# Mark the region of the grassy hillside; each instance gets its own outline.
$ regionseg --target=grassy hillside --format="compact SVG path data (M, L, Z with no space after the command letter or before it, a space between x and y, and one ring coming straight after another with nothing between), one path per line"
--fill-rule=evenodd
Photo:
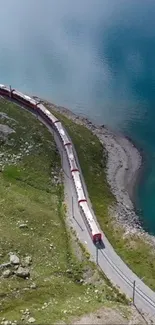
M111 286L85 258L77 242L70 237L70 231L66 228L63 200L63 190L60 160L51 134L29 113L13 104L0 99L0 142L1 146L0 157L0 265L9 261L9 253L13 253L19 257L21 266L25 267L26 255L32 260L26 268L31 274L25 279L16 276L17 266L0 267L0 322L3 318L20 323L27 324L30 317L34 317L36 324L50 324L59 320L67 320L70 316L79 315L104 305L114 306L119 302L126 304L124 297L114 290ZM5 278L7 269L11 271L9 277Z
M144 238L134 234L129 234L127 238L123 236L124 233L122 228L115 224L115 220L108 214L108 207L114 203L115 203L115 199L111 192L111 191L106 179L106 154L103 147L97 137L83 125L77 124L65 116L54 109L53 112L63 123L72 139L76 149L88 191L91 202L96 215L102 229L117 252L139 277L141 277L151 288L155 290L155 255L154 250L149 243L145 243ZM47 105L48 107L52 109L52 105Z

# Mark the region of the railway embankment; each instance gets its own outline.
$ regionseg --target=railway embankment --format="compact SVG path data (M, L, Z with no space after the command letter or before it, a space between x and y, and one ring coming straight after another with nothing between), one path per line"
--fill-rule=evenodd
M0 159L0 323L4 325L26 324L30 323L43 324L55 323L60 321L67 322L72 318L79 316L104 306L105 313L110 311L106 307L115 308L115 314L122 323L130 317L131 309L127 301L98 271L83 254L78 242L67 227L64 205L64 190L61 177L61 163L53 137L43 125L24 109L0 97L0 142L1 146Z
M155 289L155 280L153 275L155 271L155 264L154 260L155 254L155 244L154 237L146 233L142 228L139 219L134 210L129 194L132 190L135 183L135 179L140 168L141 164L141 155L133 144L126 138L122 135L115 133L104 126L98 126L91 123L88 119L78 116L67 109L52 104L44 101L44 103L63 123L72 139L76 149L83 174L87 187L90 199L92 203L95 214L102 229L117 252L122 258L143 281L153 289Z

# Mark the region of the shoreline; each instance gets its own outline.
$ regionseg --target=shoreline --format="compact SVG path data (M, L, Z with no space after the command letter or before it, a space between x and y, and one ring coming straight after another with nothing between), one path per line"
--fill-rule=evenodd
M120 132L112 130L112 129L105 125L97 125L85 117L80 116L66 108L54 104L37 96L33 96L34 99L38 99L48 107L48 108L63 114L74 122L83 125L92 131L98 138L106 152L107 156L107 163L106 170L107 180L110 186L111 190L115 197L117 202L114 206L109 208L109 213L113 215L114 221L124 229L124 236L131 234L136 234L142 236L153 245L155 244L155 237L147 233L142 227L142 223L137 213L134 202L134 195L137 184L139 181L143 171L145 160L145 156L142 149L137 147L130 137L126 136Z
M135 143L137 142L131 141L133 140L129 137L127 137L130 142L134 144L138 151L141 156L141 165L135 176L135 182L133 183L133 187L132 192L130 197L134 207L135 212L138 214L139 214L139 219L142 227L143 229L143 222L141 218L141 209L138 209L136 206L135 197L137 194L137 189L141 182L144 176L145 167L147 163L147 156L142 148ZM147 231L145 230L144 230L145 232Z

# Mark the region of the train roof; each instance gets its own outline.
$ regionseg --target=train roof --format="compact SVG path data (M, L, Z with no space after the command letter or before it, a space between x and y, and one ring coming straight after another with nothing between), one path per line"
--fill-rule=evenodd
M40 103L40 104L36 106L40 109L40 110L46 114L53 123L58 121L58 119L47 109L44 105Z
M24 94L24 97L29 100L34 99L30 97L29 96Z
M74 157L72 145L68 146L67 147L68 155L70 159L74 159L75 161L75 157Z
M64 142L64 145L67 144L71 143L70 142L70 140L65 132L65 131L61 123L62 122L58 122L56 125L56 129L57 127L59 134L60 132L60 135L62 138Z
M80 202L80 205L83 210L84 213L89 224L91 228L93 236L95 234L101 233L100 232L100 231L94 219L89 207L87 202Z
M6 86L2 84L0 84L0 88L4 88L9 90L9 87Z
M81 200L86 200L84 191L82 185L79 172L77 171L73 171L75 172L72 172L73 179L75 184L75 188L77 193L78 198L78 202Z
M80 174L79 171L74 171L73 173L72 171L73 178L74 176L75 184L76 185L78 189L82 189L83 191L82 183L80 178Z
M25 99L26 100L30 101L31 103L36 104L37 102L37 101L29 96L22 93L21 92L14 89L13 92L19 96Z

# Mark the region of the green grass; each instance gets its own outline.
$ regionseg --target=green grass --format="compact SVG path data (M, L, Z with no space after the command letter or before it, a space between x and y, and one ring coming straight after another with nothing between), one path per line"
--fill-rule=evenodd
M124 230L117 225L117 227L113 217L109 215L108 210L109 206L115 204L115 199L111 192L111 191L106 179L106 160L107 162L106 152L96 136L88 129L84 125L77 124L62 114L54 110L53 112L63 123L72 139L76 149L83 174L87 187L89 195L93 208L102 229L117 252L139 277L144 277L143 281L154 290L155 288L155 254L149 243L146 243L143 238L136 235L130 235L123 239ZM50 104L46 106L50 108Z
M29 309L37 324L49 324L61 320L67 320L70 316L79 315L96 309L106 304L115 305L118 301L122 304L127 304L126 300L104 280L96 269L84 257L81 261L76 257L74 248L72 244L73 240L70 235L70 231L66 228L63 186L61 182L60 161L52 135L29 113L13 104L0 99L0 112L5 112L11 119L0 117L0 124L9 125L15 132L10 134L6 139L1 139L0 168L0 264L9 261L8 252L14 252L22 260L26 254L32 256L32 264L30 268L30 278L26 280L18 278L14 275L7 279L3 278L1 269L0 273L0 320L4 317L9 320L21 322L22 310ZM96 279L92 283L80 282L86 275L88 271ZM19 229L20 223L27 223L27 228ZM36 284L36 289L31 289L32 282ZM26 319L22 322L27 323Z

